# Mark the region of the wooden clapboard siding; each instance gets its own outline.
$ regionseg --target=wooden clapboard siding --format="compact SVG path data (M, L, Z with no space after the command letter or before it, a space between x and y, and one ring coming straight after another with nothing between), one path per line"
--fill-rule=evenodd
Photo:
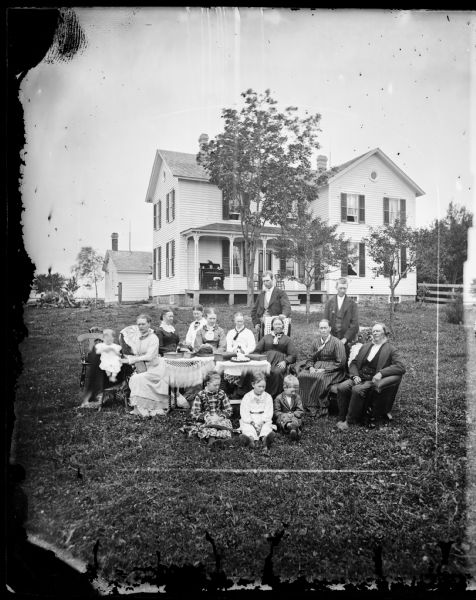
M415 226L415 192L402 178L376 155L372 155L367 159L331 182L326 187L328 203L329 224L338 224L338 233L342 233L353 242L359 243L369 232L369 227L378 227L383 225L383 197L402 198L406 199L406 216L408 225ZM373 262L366 251L365 261L366 265L366 273L365 277L350 276L349 294L389 294L388 279L381 277L375 277L372 270ZM341 222L341 197L341 193L365 195L365 223ZM416 275L414 271L402 279L396 290L396 295L416 295ZM334 282L340 275L340 268L334 273L329 274L322 286L328 292L334 292ZM377 171L378 177L377 181L370 180L370 174L373 170Z
M149 296L149 283L148 276L141 273L118 273L119 279L122 283L122 301L125 302L132 301L147 300Z
M310 205L310 209L314 216L318 216L325 221L329 219L329 186L320 189L318 194L318 198L312 201Z

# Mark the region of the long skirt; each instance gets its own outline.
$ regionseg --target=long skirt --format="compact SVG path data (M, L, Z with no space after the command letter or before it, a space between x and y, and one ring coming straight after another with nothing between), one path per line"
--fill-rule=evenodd
M326 373L327 372L310 374L309 371L302 371L298 376L300 387L300 393L305 408L313 409L317 409L318 415L325 416L328 414L329 402L329 391L332 385L339 383L345 380L345 374L341 371Z
M130 400L130 405L134 407L134 414L138 414L144 417L163 415L168 408L169 396L169 387L165 375L165 361L159 358L159 364L153 367L149 367L147 371L140 373L136 373L130 378L129 385L131 391Z
M249 437L253 440L256 441L261 438L265 437L270 433L277 428L270 422L265 422L262 426L258 433L254 426L252 424L244 423L240 419L240 429L243 434Z
M285 355L279 351L273 350L266 351L267 360L271 365L271 370L266 379L266 392L270 394L273 398L273 399L283 391L283 383L286 372L286 369L284 370L277 368L277 364L285 359Z

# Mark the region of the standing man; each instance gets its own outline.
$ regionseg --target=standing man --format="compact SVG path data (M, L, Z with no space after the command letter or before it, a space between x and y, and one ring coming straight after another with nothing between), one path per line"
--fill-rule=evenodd
M364 344L356 357L351 363L349 369L350 378L337 385L337 399L339 410L339 419L336 427L341 430L347 430L350 426L359 422L362 417L367 396L369 392L380 385L382 378L392 376L402 376L405 372L405 365L397 349L388 342L388 332L386 326L382 323L375 323L372 329L372 341Z
M264 321L264 317L269 316L289 317L291 313L291 306L289 300L285 291L275 287L275 283L273 275L271 271L266 271L263 276L264 291L261 291L251 311L251 317L256 332L261 332Z
M325 306L324 313L324 318L329 321L331 328L331 334L339 339L344 343L346 351L346 355L349 356L350 344L354 339L359 331L359 327L358 308L356 303L346 295L348 287L348 282L346 278L339 278L336 283L336 287L337 295L329 299Z

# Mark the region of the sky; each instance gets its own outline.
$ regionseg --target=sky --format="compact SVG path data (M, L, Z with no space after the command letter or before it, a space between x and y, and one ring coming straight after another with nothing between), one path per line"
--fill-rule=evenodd
M468 11L312 10L158 7L154 8L77 8L75 12L86 38L86 47L69 62L41 62L24 77L19 94L24 110L26 141L21 188L25 208L22 219L25 247L40 274L49 270L68 275L81 246L92 246L103 255L111 245L111 232L119 233L119 250L131 250L152 251L152 206L144 201L157 148L196 154L200 134L205 132L212 138L222 131L221 110L230 107L240 108L240 93L250 88L260 93L269 88L279 107L297 106L302 116L307 112L321 114L320 154L327 155L333 167L378 146L426 192L417 201L416 226L427 226L437 216L444 216L450 200L474 212L476 70L476 13Z

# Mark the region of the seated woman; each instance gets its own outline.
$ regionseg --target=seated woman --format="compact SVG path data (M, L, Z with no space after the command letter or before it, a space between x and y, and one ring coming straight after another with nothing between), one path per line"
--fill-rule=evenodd
M196 333L201 326L205 325L207 321L203 316L203 306L199 304L194 306L192 310L193 318L194 319L190 325L185 338L185 345L193 350Z
M254 350L255 353L264 353L271 364L271 371L267 378L266 391L274 398L283 391L283 382L288 366L296 362L297 352L291 338L283 333L284 324L280 317L275 317L272 322L272 333L266 335L259 341Z
M159 353L161 357L168 352L175 352L179 343L179 337L175 331L175 327L173 326L174 314L172 310L168 309L161 314L161 323L155 332L159 340Z
M91 408L98 407L102 402L104 390L113 386L121 386L127 390L126 377L132 373L131 367L121 363L121 369L115 376L115 382L111 382L107 372L101 366L101 346L98 345L103 341L99 337L97 342L87 356L87 362L89 365L81 404L79 408Z
M226 336L226 351L244 354L248 354L252 352L256 344L255 336L253 332L244 326L244 315L240 312L234 313L234 328L229 331ZM241 398L247 392L251 390L251 374L233 375L229 370L225 370L223 384L225 391L235 397Z
M324 417L328 415L329 400L328 399L329 391L332 385L344 381L346 377L345 369L346 361L345 345L339 339L331 335L331 328L328 319L322 319L319 323L319 330L318 335L312 346L311 353L306 362L304 368L299 374L300 391L304 402L304 407L309 410L312 416Z
M134 407L131 413L145 417L150 417L158 415L163 415L168 407L169 389L166 377L166 368L164 359L159 357L159 339L150 327L151 321L149 315L141 314L137 319L137 329L130 327L123 330L124 340L134 353L121 360L124 363L135 366L136 371L129 380L130 394L130 405Z
M217 325L217 315L213 308L207 308L205 311L206 324L199 329L197 331L194 343L194 350L198 350L202 347L207 345L220 352L225 351L226 345L226 336L224 330Z

